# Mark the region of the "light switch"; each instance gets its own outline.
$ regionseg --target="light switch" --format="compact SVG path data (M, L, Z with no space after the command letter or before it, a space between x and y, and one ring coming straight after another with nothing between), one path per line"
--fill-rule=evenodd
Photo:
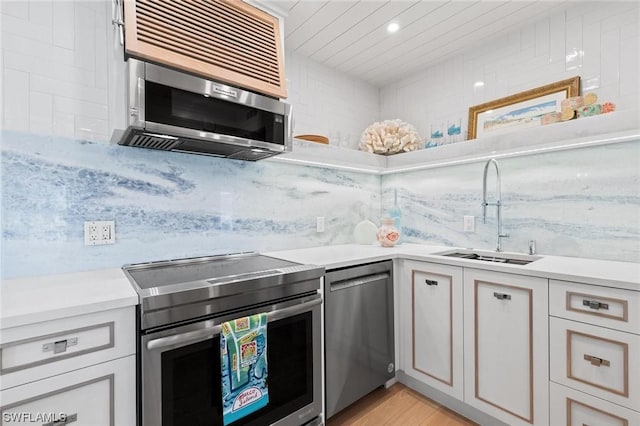
M473 216L466 216L465 214L463 222L463 226L464 232L474 233L475 231L475 217Z

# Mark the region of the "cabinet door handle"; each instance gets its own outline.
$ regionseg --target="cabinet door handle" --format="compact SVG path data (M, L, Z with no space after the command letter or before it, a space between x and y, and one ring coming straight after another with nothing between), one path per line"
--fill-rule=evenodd
M610 361L604 359L589 355L585 354L584 356L584 360L588 361L593 365L598 367L603 366L609 367L610 365Z
M494 291L493 296L500 300L511 300L511 295L509 294L503 293L499 293L495 292Z
M436 286L438 285L438 281L434 280L425 279L425 284L431 286Z
M600 309L607 310L609 309L609 305L606 303L604 303L592 300L583 299L583 303L582 301L583 306L587 306L591 309L598 310Z
M67 415L63 414L59 420L54 420L54 421L43 424L42 426L63 426L77 421L77 413L72 413L74 414Z

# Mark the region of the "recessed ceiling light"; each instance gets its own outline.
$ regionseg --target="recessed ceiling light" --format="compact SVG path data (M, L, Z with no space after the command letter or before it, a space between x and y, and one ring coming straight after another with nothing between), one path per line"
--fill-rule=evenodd
M474 87L479 88L479 87L483 87L485 83L482 81L478 81L474 83Z
M387 31L390 33L393 33L399 30L399 24L395 22L391 22L387 27Z

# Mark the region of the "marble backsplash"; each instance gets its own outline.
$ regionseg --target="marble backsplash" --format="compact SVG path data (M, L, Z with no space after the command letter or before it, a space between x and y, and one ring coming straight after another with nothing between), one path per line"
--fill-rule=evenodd
M538 253L543 254L640 262L640 141L616 144L499 160L501 172L504 231L511 235L502 241L504 251L528 252L528 240L535 239ZM437 244L494 250L496 246L496 207L488 207L487 224L482 224L482 178L484 166L484 162L382 176L382 204L384 213L393 205L393 189L398 189L399 204L402 209L404 240L408 242ZM476 233L463 233L463 215L476 216ZM490 168L488 180L489 198L495 194L495 170Z
M116 267L128 263L246 251L267 251L353 242L352 231L363 215L378 219L380 212L380 176L266 162L248 162L119 146L115 145L3 131L1 149L1 197L2 255L0 276L4 278ZM115 220L116 245L84 246L83 222L90 220ZM316 233L316 216L325 216L326 232Z
M397 189L402 210L404 241L495 250L495 208L489 207L487 224L480 223L483 162L381 176L262 161L255 163L141 149L108 144L4 131L2 135L0 180L1 278L77 271L120 266L127 263L246 251L269 251L353 242L353 227L365 216L375 221L393 205L393 189ZM530 238L536 240L538 253L557 255L640 262L640 141L499 160L501 162L504 229L511 236L503 241L504 251L526 252ZM84 246L83 222L90 220L116 220L116 245ZM476 216L476 233L463 233L463 215ZM314 225L318 216L326 217L326 233L317 233ZM495 174L491 170L488 185L493 196Z

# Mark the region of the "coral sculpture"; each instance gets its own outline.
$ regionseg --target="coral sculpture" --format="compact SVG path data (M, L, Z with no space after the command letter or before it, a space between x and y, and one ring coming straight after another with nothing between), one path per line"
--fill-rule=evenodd
M415 128L411 125L399 119L387 120L380 122L376 122L367 127L362 134L360 144L360 150L378 154L388 155L416 150L422 145L420 137Z

